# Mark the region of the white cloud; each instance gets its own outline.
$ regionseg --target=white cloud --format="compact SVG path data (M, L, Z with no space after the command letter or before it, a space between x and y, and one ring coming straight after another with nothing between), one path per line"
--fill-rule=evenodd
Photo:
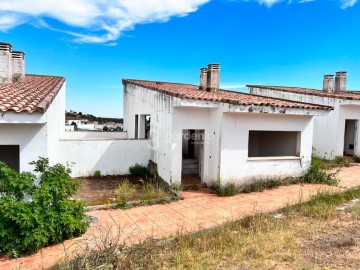
M297 3L301 4L311 2L318 1L316 0L252 0L257 2L261 5L264 5L268 7L272 7L272 6L281 2L286 2L289 4ZM337 0L340 2L340 6L342 9L346 9L347 8L352 7L356 4L358 0ZM242 0L245 1L250 1L248 0Z
M258 0L259 3L263 5L265 5L269 7L273 6L272 5L285 1L283 0Z
M341 8L344 9L351 7L353 7L357 2L357 0L341 0Z
M300 4L312 2L316 1L314 0L300 0L299 2Z
M47 27L53 30L62 31L75 37L75 41L93 43L105 43L113 41L119 38L123 31L132 29L135 25L156 22L165 22L174 16L185 16L190 13L195 11L202 5L211 0L0 0L0 30L5 31L24 23L35 21L39 22L43 21L42 27ZM68 26L71 30L56 29L44 21L48 18L55 19Z

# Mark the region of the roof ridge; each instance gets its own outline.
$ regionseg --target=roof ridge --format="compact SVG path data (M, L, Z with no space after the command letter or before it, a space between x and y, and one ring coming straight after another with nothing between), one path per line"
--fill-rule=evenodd
M38 74L33 74L29 73L31 74L25 74L25 76L29 76L44 77L49 77L62 78L66 78L63 76L58 75L54 75Z
M134 79L123 78L122 81L139 81L146 82L161 83L175 84L186 85L196 86L198 85L186 83L174 82L162 81L150 80Z
M264 105L289 108L294 107L300 108L309 106L313 108L310 109L322 109L329 110L334 109L330 106L327 106L303 102L292 101L285 99L266 97L259 95L229 90L221 89L217 92L212 92L202 91L201 95L195 94L193 93L197 92L198 85L190 84L168 82L154 81L142 80L130 79L122 79L123 83L131 83L152 90L167 94L168 95L182 98L197 99L210 101L214 101L218 102L239 104L250 105ZM194 88L183 89L181 92L181 89L171 88L170 85L189 86ZM276 104L276 102L282 102L286 104ZM225 95L230 93L231 94L235 94L236 96L227 95ZM257 99L251 100L251 96ZM250 96L250 101L245 99L249 99ZM168 90L166 86L169 86Z
M282 86L266 85L254 85L248 84L250 85L246 85L246 87L260 87L277 88L286 88L301 89L306 90L319 91L323 91L320 89L310 88L304 87L288 86Z
M46 111L61 89L66 79L64 78L66 77L56 77L61 79L53 88L49 90L42 100L40 100L36 106L36 110L43 113L46 112Z

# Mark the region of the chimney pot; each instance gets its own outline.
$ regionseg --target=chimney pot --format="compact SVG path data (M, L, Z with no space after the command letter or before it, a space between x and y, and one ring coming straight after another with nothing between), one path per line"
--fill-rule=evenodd
M220 74L220 64L208 64L207 73L207 83L206 90L211 92L212 91L217 91L219 90Z
M207 70L209 69L205 68L201 68L200 71L200 85L199 89L202 90L206 90L207 84Z
M25 53L21 51L13 51L12 54L12 75L13 81L18 81L23 82L25 78Z
M344 92L346 91L347 83L347 72L343 71L339 71L341 72L336 72L335 81L335 92Z
M334 84L334 75L324 75L323 86L323 91L328 92L333 92L335 91Z
M11 83L12 81L12 58L11 53L12 49L12 45L8 43L0 42L0 84L2 85L6 85Z

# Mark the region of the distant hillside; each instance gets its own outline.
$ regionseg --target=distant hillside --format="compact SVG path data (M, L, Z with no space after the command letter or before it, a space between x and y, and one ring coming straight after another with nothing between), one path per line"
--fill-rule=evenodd
M107 123L108 122L123 123L123 118L118 118L102 117L98 117L91 114L83 114L82 112L78 112L72 111L71 110L65 113L66 118L67 117L73 117L81 119L87 119L92 122L95 121L99 122L99 124Z

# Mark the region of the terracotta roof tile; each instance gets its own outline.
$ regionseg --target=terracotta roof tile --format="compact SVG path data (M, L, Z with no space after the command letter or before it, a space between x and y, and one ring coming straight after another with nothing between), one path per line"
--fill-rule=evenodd
M32 113L36 111L39 112L44 113L54 99L61 88L65 80L65 77L37 75L26 75L24 82L17 82L4 86L0 86L0 111L6 111L25 112Z
M247 87L256 88L266 89L278 91L290 92L294 93L310 95L314 95L324 97L352 100L360 100L360 92L356 91L348 91L339 93L339 92L335 93L331 93L316 89L306 88L295 87L277 86L255 85L246 85Z
M139 80L127 79L123 79L123 83L130 83L156 91L177 97L199 100L221 102L243 105L256 105L271 106L285 108L298 108L305 109L328 110L332 110L332 107L318 105L298 102L294 102L286 100L271 98L255 95L231 91L225 90L220 90L216 92L210 92L199 89L199 86L189 84L175 83L152 81Z

